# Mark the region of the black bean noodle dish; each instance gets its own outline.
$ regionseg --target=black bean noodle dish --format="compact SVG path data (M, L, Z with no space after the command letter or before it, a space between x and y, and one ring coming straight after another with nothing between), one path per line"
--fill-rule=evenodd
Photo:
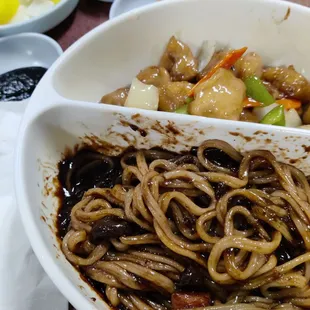
M257 150L241 153L225 142L218 140L207 140L187 153L177 154L158 148L147 150L129 150L116 157L110 157L93 150L84 148L59 163L59 180L62 190L61 205L58 216L58 232L63 253L67 259L113 309L148 310L189 309L237 310L264 309L310 309L310 190L308 180L304 173L293 166L279 162L269 151Z

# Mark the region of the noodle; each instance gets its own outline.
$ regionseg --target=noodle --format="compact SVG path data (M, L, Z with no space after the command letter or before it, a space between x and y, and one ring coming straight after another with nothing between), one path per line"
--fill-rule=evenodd
M136 310L197 309L205 310L290 309L310 309L310 188L306 176L297 168L278 162L270 152L257 150L241 154L224 141L207 140L189 155L179 155L164 151L152 150L127 153L120 158L112 158L93 153L83 153L84 158L74 157L69 160L68 167L59 178L66 194L64 207L60 209L62 230L62 250L67 259L87 277L95 287L100 287L110 306ZM95 182L91 185L87 180L87 175Z

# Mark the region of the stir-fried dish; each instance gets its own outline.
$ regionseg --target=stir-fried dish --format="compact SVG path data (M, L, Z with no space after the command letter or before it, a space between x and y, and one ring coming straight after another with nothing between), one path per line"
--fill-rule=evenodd
M279 162L269 151L257 150L240 153L224 141L208 140L186 154L177 154L159 149L129 151L117 157L110 157L89 149L84 149L64 159L59 166L59 180L63 189L62 205L59 211L58 224L62 250L68 261L75 266L111 307L119 309L142 310L196 309L203 310L233 310L284 309L289 310L310 309L310 189L308 180L304 173L293 166Z
M102 97L101 103L145 109L179 113L222 119L244 121L291 127L298 127L310 124L310 82L292 66L270 67L264 66L260 55L254 52L248 52L246 47L237 50L225 49L217 49L216 42L212 41L205 41L197 57L192 52L190 47L173 36L168 43L158 65L148 67L139 72L130 85L119 89Z

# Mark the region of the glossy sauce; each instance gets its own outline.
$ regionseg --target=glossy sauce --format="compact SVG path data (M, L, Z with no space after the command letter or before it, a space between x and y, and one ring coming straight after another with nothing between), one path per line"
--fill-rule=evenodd
M0 101L18 101L22 100L27 99L31 96L35 88L45 73L46 73L47 69L42 67L27 67L25 68L17 69L0 75Z
M70 220L70 216L71 210L76 203L80 200L87 189L99 187L106 188L111 188L116 184L121 183L121 179L122 169L120 163L120 157L109 157L107 161L104 155L88 149L82 149L73 156L69 156L59 163L59 172L58 179L62 189L58 194L58 196L61 200L61 206L58 215L58 229L59 237L63 238L67 231Z

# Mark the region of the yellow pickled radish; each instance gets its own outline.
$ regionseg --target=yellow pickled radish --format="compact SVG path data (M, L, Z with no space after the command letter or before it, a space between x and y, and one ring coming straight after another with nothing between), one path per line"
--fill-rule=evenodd
M60 2L60 0L52 0L53 3L56 4ZM0 0L0 1L1 1L2 0Z
M20 4L19 5L19 0L0 0L0 25L3 25L9 23L16 13Z

